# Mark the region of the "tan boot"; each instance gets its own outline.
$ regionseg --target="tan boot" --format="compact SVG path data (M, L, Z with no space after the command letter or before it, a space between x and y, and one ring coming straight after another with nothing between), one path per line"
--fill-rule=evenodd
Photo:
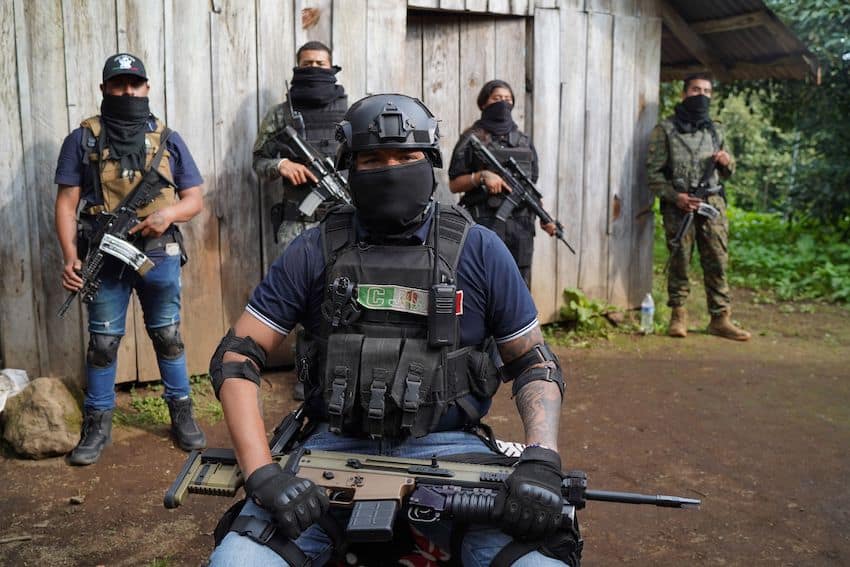
M672 337L683 338L687 336L687 316L686 309L681 306L672 308L671 318L668 330L668 336Z
M736 326L732 321L729 312L713 315L707 329L708 333L714 335L733 340L742 341L748 341L751 337L751 333Z

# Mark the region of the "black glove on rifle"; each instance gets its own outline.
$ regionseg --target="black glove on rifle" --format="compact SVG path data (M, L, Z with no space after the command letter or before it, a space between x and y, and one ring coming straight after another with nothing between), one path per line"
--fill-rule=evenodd
M329 506L329 501L324 491L309 480L298 477L286 472L277 463L270 463L257 469L246 479L245 488L248 495L260 506L272 514L276 525L287 537L293 540L314 523L326 512Z
M538 539L559 529L562 519L562 504L561 485L563 477L561 470L561 460L557 452L543 447L527 447L522 453L514 470L505 481L505 486L497 498L495 505L495 515L500 518L502 530L512 536L527 539Z

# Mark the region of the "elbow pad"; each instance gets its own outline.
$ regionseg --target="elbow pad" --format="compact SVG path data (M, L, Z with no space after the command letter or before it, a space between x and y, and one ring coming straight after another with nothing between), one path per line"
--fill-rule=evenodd
M250 337L237 337L231 328L218 346L210 361L209 371L213 388L217 399L219 398L219 391L225 379L230 378L239 378L249 380L259 386L260 382L260 373L264 368L267 356L265 350L261 347ZM224 362L223 358L228 351L246 356L249 358L239 362Z
M563 398L565 383L559 360L553 351L545 343L535 345L530 351L501 367L500 374L503 382L512 382L512 395L516 396L520 389L529 383L538 380L553 382L557 385ZM536 365L545 362L553 362L554 366L541 367Z

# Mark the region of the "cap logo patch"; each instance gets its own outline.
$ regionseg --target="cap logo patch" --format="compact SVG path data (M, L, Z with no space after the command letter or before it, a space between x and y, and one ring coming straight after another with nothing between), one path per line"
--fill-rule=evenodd
M132 65L135 60L134 57L124 54L117 56L114 60L117 65L118 65L117 69L130 70L134 70Z

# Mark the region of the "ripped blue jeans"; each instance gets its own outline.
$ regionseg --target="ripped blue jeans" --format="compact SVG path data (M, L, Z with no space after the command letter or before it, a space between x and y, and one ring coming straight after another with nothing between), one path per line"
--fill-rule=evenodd
M148 330L165 327L179 322L181 285L179 254L167 254L163 248L146 253L156 266L141 278L133 269L111 258L107 259L101 274L101 284L97 295L88 305L88 328L90 333L122 337L125 333L126 315L131 293L135 290L143 311L145 326ZM117 354L115 360L108 368L96 367L86 363L87 381L85 408L91 410L104 410L113 408L115 404L114 388L117 368ZM189 383L185 354L175 359L163 359L157 354L158 364L167 399L177 399L189 395Z

